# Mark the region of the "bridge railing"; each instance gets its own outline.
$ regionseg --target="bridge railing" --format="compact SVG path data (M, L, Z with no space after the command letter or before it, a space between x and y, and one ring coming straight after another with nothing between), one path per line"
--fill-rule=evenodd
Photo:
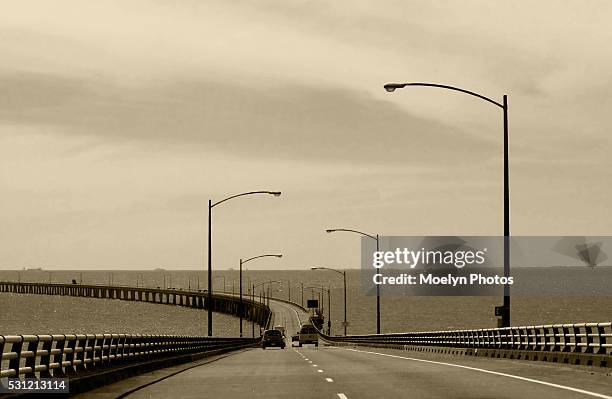
M255 345L261 338L215 338L191 336L150 335L128 334L67 334L65 335L26 335L0 336L0 378L34 378L65 377L136 364L141 364L170 357L215 351L227 351Z
M125 286L78 284L19 282L0 281L0 293L55 295L136 301L191 307L199 309L206 309L210 306L215 311L238 316L242 313L242 317L262 325L267 321L270 311L266 305L247 298L243 298L241 307L238 297L227 293L212 293L212 303L208 303L207 291Z
M459 348L507 349L512 350L558 352L566 352L607 355L612 354L612 322L598 323L563 324L482 329L417 332L363 335L329 336L320 332L323 339L332 342L343 342L361 344L437 346Z
M497 349L585 354L612 356L612 322L604 322L592 323L558 324L481 329L450 330L361 335L331 336L318 329L321 339L329 342L397 346L433 346L455 348L478 349ZM278 301L290 304L307 313L309 312L300 304L280 298L271 298Z

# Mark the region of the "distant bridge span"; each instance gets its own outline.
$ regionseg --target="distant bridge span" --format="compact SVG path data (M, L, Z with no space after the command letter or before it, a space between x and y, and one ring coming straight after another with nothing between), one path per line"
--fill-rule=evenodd
M105 299L114 299L172 305L189 307L199 309L209 309L207 291L196 291L123 286L42 283L38 282L0 282L0 293L9 293L68 296ZM266 305L249 299L243 295L243 305L241 311L239 297L230 295L213 293L211 310L239 317L242 310L242 317L247 320L252 321L260 325L265 326L270 315L270 310Z

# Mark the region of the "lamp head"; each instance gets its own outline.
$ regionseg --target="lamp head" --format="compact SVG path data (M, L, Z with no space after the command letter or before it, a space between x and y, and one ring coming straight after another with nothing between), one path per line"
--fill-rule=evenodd
M326 231L325 229L326 233L331 233L335 231L335 229L326 229Z
M277 197L281 195L281 192L279 191L275 191L277 192L270 192L271 194Z
M311 268L310 266L310 270L316 270L320 268L312 266Z
M405 86L404 85L395 83L387 83L389 84L385 84L384 87L387 92L394 92L397 88L401 88Z

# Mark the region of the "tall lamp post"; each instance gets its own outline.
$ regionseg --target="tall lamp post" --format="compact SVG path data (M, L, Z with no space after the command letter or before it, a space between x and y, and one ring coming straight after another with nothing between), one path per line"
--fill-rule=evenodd
M216 279L221 279L223 284L223 290L222 288L221 292L225 292L226 284L226 280L225 276L218 276L213 279L214 280L216 281Z
M301 303L302 309L304 306L304 286L303 282L298 283L300 284L301 288Z
M386 92L392 92L400 88L404 88L410 86L417 86L432 87L451 90L461 92L479 98L492 104L502 109L503 113L504 154L504 169L503 173L504 199L504 276L509 278L510 272L510 256L509 239L510 235L509 178L509 144L508 121L508 104L507 95L503 94L502 103L496 101L477 93L456 87L447 85L428 83L410 82L412 83L389 83L384 85ZM510 288L508 284L504 284L504 297L502 311L502 327L510 327Z
M265 303L269 305L269 301L271 297L271 287L272 283L275 283L282 287L283 281L281 280L269 280L260 283L256 285L256 287L261 286L263 286L262 291L263 289L264 298L266 299ZM265 285L268 284L267 291L267 293Z
M331 287L330 285L327 289L322 286L320 287L312 286L308 286L310 287L304 287L307 288L316 289L321 291L323 293L327 292L328 298L328 335L332 336L331 335Z
M209 198L208 205L208 291L207 295L208 299L208 336L212 336L213 332L212 321L212 208L222 203L238 197L257 194L269 194L277 197L281 195L281 191L253 191L234 195L213 203Z
M242 284L242 273L243 267L242 269L243 264L256 259L267 257L271 257L282 258L282 254L265 254L245 259L247 260L240 259L239 280L239 304L240 326L240 337L243 337L243 305Z
M343 276L343 280L344 302L344 323L343 321L344 329L344 334L346 337L347 333L347 302L346 279L346 270L339 270L327 267L312 267L309 269L314 270L327 270L335 272L340 274Z
M376 242L376 251L379 252L379 234L374 235L368 234L357 230L349 229L327 229L326 231L327 233L340 232L346 232L355 233L371 239ZM380 334L381 329L380 320L380 284L376 284L376 333Z
M255 302L255 292L254 283L252 286L251 294L251 298L252 302ZM252 336L254 339L254 324L255 324L254 320L252 320Z
M255 288L262 286L263 295L262 302L265 306L266 302L266 296L265 285L267 284L271 285L273 283L277 283L282 285L282 281L278 280L267 280L269 281L264 281L257 284L253 284L252 286L253 292L253 296L255 292ZM269 307L269 294L267 300L267 304ZM253 323L253 330L254 328L254 321Z

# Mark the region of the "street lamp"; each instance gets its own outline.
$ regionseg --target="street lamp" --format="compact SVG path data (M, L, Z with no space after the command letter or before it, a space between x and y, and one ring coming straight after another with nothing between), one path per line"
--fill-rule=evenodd
M321 290L322 293L327 292L328 296L328 335L331 336L331 287L330 287L326 289L322 286L320 287L312 286L308 286L310 287L304 287L307 288Z
M163 289L165 290L167 289L171 289L173 285L172 282L172 274L170 274L166 275L165 272L163 276L164 285ZM169 278L169 285L166 284L166 276L170 277Z
M253 303L255 303L255 299L254 284L253 287L251 291L251 299ZM254 325L255 323L253 319L252 320L252 336L254 339ZM249 289L251 288L250 286Z
M379 250L379 234L374 235L368 234L357 230L349 229L327 229L326 231L327 233L340 232L349 232L358 234L371 239L376 242L376 252L380 251ZM380 325L380 284L376 284L376 333L379 334L381 330Z
M214 203L209 198L208 207L208 296L208 336L212 336L213 332L212 331L212 208L222 203L238 197L257 194L269 194L277 197L281 195L281 191L253 191L234 195Z
M300 282L299 284L301 287L301 305L303 309L304 306L304 297L303 292L304 294L304 286L303 282Z
M264 281L257 284L252 283L252 290L253 300L254 302L255 288L262 286L263 286L262 290L263 292L264 293L260 293L260 302L264 304L265 306L266 302L265 285L267 284L271 285L273 283L277 283L282 285L282 281L278 280L271 280L267 281ZM267 304L269 307L269 294L268 296ZM254 336L254 320L253 322L253 338ZM263 294L263 299L261 295L261 294Z
M263 286L264 302L268 304L269 306L270 294L270 287L272 283L276 283L280 285L284 283L280 280L269 280L268 281L264 281L252 286L255 288L262 286ZM266 298L265 285L268 284L268 288L267 301L265 301Z
M422 83L415 82L411 83L389 83L384 85L386 92L392 92L397 89L409 86L419 86L441 88L461 92L481 99L495 105L503 110L504 155L504 216L504 276L509 278L510 272L510 256L509 239L510 235L509 176L509 144L508 121L508 104L507 95L503 94L502 103L498 102L480 94L467 90L452 86L432 83ZM502 327L510 327L510 288L508 284L504 284L504 295L502 317Z
M222 279L223 285L223 290L222 288L221 292L225 292L226 286L226 279L224 275L222 276L218 276L214 278L214 280L218 279Z
M343 279L344 301L344 334L346 337L347 333L347 304L346 281L346 270L342 270L342 271L335 269L327 267L312 267L309 269L314 270L326 270L333 271L335 272L343 275ZM302 290L303 292L303 287Z
M240 303L239 307L240 323L240 337L244 336L243 335L243 325L242 327L243 319L243 314L242 279L242 273L243 267L242 269L243 264L258 258L271 257L282 258L282 254L265 254L245 259L247 260L240 259L239 280L239 291Z

